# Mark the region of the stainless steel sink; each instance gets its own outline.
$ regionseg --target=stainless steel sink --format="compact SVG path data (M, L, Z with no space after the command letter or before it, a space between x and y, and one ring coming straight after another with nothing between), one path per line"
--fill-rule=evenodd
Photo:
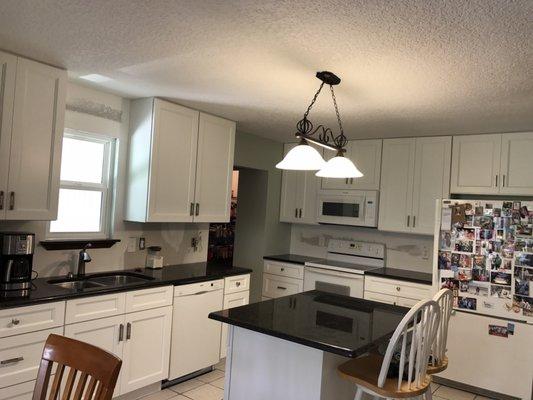
M86 280L59 280L55 281L51 280L53 281L48 281L50 284L61 287L66 289L77 290L77 291L96 288L100 288L105 286L107 286L103 284L98 282L93 282Z
M86 279L90 282L98 283L107 286L124 286L132 284L142 283L148 281L153 280L154 278L147 276L139 274L127 273L113 273L115 274L110 274L94 276L91 276Z

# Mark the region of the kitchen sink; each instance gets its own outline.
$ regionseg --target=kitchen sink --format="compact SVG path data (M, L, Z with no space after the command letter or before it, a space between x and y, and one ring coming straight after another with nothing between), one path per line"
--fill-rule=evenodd
M106 286L123 286L127 285L140 283L152 280L155 278L144 275L132 273L114 273L112 274L107 274L103 275L91 276L87 278L89 282L93 282L105 285Z
M93 282L83 279L79 280L52 280L48 281L48 283L67 289L75 290L79 291L89 289L99 288L107 286L103 284L98 282Z
M128 272L114 272L112 273L103 273L72 278L54 279L48 281L48 283L57 286L67 289L80 291L90 289L126 286L152 280L155 278L138 273Z

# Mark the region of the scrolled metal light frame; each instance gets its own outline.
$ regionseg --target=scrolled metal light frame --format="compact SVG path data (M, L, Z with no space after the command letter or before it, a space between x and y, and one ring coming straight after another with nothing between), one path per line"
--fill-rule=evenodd
M337 154L343 154L348 141L344 133L341 119L333 87L341 82L340 78L333 73L328 71L316 72L316 77L322 81L319 87L301 120L297 122L295 136L303 141L316 144L323 147L337 152ZM340 135L335 135L332 129L321 124L315 128L313 124L308 118L310 112L325 84L329 85L332 98L339 126Z

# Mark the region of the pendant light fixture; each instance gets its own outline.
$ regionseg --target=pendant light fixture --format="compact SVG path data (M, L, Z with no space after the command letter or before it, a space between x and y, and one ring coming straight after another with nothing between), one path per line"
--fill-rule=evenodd
M295 135L300 140L299 144L289 151L282 161L275 166L280 169L295 170L318 170L315 176L331 178L357 178L363 176L351 160L344 156L346 146L348 141L344 134L333 86L340 83L340 78L331 72L327 71L317 72L316 77L322 81L321 85L315 94L303 117L296 125L297 131ZM325 83L329 86L339 126L339 135L335 136L332 130L320 124L316 129L308 118L309 113ZM309 144L314 144L336 152L336 156L325 162L319 152Z

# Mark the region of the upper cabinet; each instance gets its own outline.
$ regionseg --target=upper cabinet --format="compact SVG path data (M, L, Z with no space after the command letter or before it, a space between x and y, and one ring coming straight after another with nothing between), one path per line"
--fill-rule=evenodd
M131 109L130 130L128 197L125 220L143 222L228 222L230 217L231 178L232 174L236 123L158 99L148 98L133 101Z
M54 220L57 216L62 138L63 134L67 71L0 52L0 89L0 118L0 219L19 220Z
M451 183L451 192L461 194L491 194L514 195L533 195L533 174L531 174L531 154L533 154L533 131L523 133L493 134L483 135L455 136L453 140L453 151Z
M317 208L317 191L320 186L320 178L315 176L316 171L303 171L283 170L282 175L281 204L280 202L280 222L287 222L309 224L316 224ZM297 144L285 144L284 155L296 145ZM321 152L323 150L317 149Z
M385 139L383 143L383 158L381 178L379 221L378 226L379 230L423 234L433 234L434 230L435 208L435 200L449 197L450 164L451 154L451 137L429 137L425 138Z
M346 150L346 157L351 159L364 176L360 178L337 179L333 178L323 178L321 187L324 189L340 189L345 190L349 189L360 190L379 190L380 186L382 148L382 138L375 140L359 140L349 141ZM326 151L326 155L330 158L335 156L334 152Z

